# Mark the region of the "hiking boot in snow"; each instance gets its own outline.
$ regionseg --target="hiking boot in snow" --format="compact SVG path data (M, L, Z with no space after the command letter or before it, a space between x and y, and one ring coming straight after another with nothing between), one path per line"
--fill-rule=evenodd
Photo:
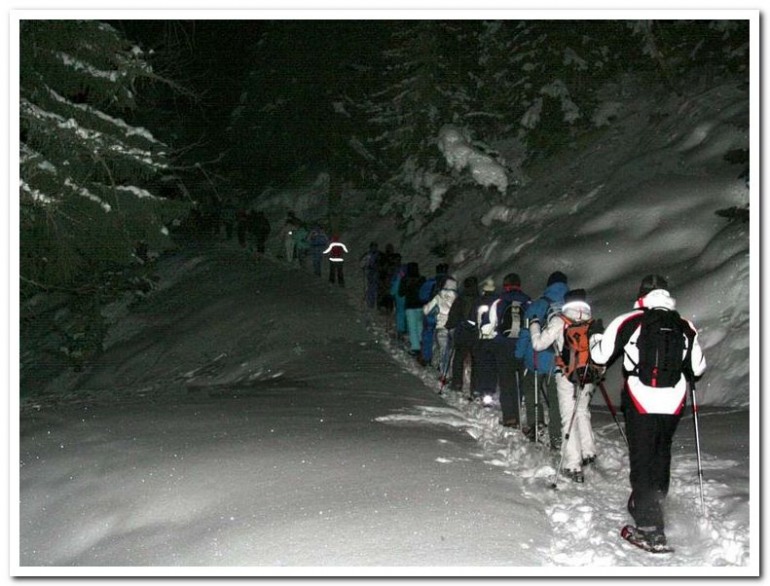
M662 547L667 545L667 538L662 528L653 526L649 527L638 527L636 528L639 535L649 546L653 548Z
M563 473L566 477L570 479L576 483L584 483L584 475L582 470L564 470Z
M595 463L596 459L596 455L592 455L590 456L584 457L582 460L582 465L583 467L591 465Z
M514 428L518 428L519 424L517 419L515 418L510 418L502 420L501 425L505 427Z
M538 427L533 426L529 427L522 427L522 432L525 436L530 442L536 442L536 434L542 435L543 430L545 429L545 425L542 423L537 426Z

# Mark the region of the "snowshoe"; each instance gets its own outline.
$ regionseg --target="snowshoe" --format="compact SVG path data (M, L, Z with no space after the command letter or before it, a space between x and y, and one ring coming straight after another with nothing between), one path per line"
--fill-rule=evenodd
M544 439L547 427L542 423L535 427L536 426L528 427L525 426L521 428L526 438L531 442L537 442L544 443Z
M574 482L580 484L584 483L585 479L584 480L584 475L582 470L563 470L562 474Z
M663 531L657 530L646 531L631 525L625 525L621 531L621 537L633 545L645 551L652 553L672 553L674 550L667 543L666 537Z

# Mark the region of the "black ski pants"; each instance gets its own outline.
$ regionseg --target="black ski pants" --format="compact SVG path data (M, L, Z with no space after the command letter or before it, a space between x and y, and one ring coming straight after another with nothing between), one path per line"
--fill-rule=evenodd
M336 282L341 286L344 286L343 262L337 262L329 261L329 282L333 284Z
M473 353L474 347L478 341L475 327L465 325L461 324L454 329L453 338L453 343L454 349L452 363L452 372L450 388L454 390L461 391L463 386L463 371L466 359L471 362L471 389L468 391L473 391L476 387L477 370L473 360Z
M499 385L502 416L504 422L514 420L521 424L521 390L520 386L523 378L523 364L515 355L517 339L499 336L493 340L493 349L495 360L497 384Z
M531 429L535 424L535 404L537 400L537 418L539 426L544 424L544 414L547 409L549 422L548 429L550 441L553 446L560 446L562 441L561 416L554 373L545 374L528 371L521 379L521 386L523 390L526 410L527 426ZM537 386L537 393L534 391Z
M638 527L655 527L664 530L664 501L669 491L672 441L681 417L680 415L657 414L645 414L639 413L624 390L622 403L626 424L626 433L629 444L630 480L632 492L628 502L628 509Z
M472 351L473 355L473 368L476 372L475 383L471 389L471 395L475 397L488 396L494 395L497 389L497 372L495 346L494 340L490 339L480 339L475 344Z

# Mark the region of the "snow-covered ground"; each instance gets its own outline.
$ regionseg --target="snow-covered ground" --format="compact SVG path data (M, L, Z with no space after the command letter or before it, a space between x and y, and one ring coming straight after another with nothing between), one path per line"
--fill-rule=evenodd
M121 322L113 343L97 366L79 380L67 403L55 409L44 403L24 405L20 442L20 575L186 575L194 565L194 574L258 573L276 575L618 575L697 573L734 576L752 566L748 412L734 408L709 409L701 417L706 518L701 517L692 420L686 417L676 439L668 530L676 554L655 557L622 543L617 532L627 518L627 456L619 430L597 396L594 418L600 459L581 487L562 479L553 491L556 456L498 424L498 411L467 403L460 396L439 397L436 371L416 365L387 330L386 321L357 307L355 280L344 290L273 259L257 265L237 246L216 243L161 260L161 273L171 282Z
M748 145L748 89L729 83L683 97L655 95L631 85L618 89L618 118L557 158L528 171L528 182L501 195L497 190L446 192L429 221L411 225L404 239L378 215L353 206L364 194L351 193L343 239L352 250L345 290L272 258L257 265L239 248L226 242L190 248L160 260L162 288L113 327L104 357L85 373L63 375L50 387L61 400L24 404L18 430L20 467L12 471L13 535L18 533L16 575L142 574L395 575L757 575L759 566L759 392L758 359L759 261L758 236L758 179L753 177L751 223L729 222L714 211L748 204L750 191L723 154ZM623 441L599 395L593 402L600 461L581 487L561 480L553 491L554 455L497 425L498 414L452 396L438 397L436 373L415 364L389 334L385 322L363 309L360 271L354 263L372 240L389 243L428 273L441 258L429 254L438 242L448 241L450 270L458 279L520 273L526 292L539 296L550 271L564 270L572 286L587 288L596 315L607 321L630 307L641 277L652 271L667 275L681 312L698 326L709 369L699 385L706 517L701 512L692 419L688 412L677 434L667 515L672 556L651 556L622 543L617 532L627 520L628 464ZM287 209L304 214L295 186L264 202L276 230ZM615 402L620 382L616 366L606 383Z

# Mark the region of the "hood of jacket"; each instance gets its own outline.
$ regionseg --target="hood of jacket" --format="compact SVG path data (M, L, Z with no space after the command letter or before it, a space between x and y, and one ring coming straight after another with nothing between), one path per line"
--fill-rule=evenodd
M676 309L676 301L667 290L661 289L656 289L651 291L646 295L637 299L634 305L634 309L653 308L661 308L669 310L673 310Z
M543 295L553 301L562 303L566 294L569 290L568 284L561 282L555 282L547 287L544 291Z

